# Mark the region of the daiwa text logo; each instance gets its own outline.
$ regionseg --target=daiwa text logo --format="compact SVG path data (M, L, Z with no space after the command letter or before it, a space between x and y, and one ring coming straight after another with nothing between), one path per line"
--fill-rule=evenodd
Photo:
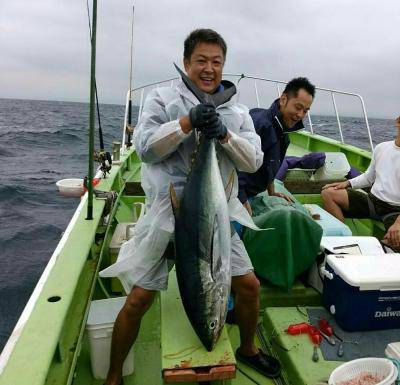
M377 318L394 317L400 317L400 310L392 311L393 310L389 307L385 310L387 311L376 311L374 317Z

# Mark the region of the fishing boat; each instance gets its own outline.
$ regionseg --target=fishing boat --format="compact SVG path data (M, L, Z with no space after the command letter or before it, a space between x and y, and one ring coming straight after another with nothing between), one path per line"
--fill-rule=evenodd
M0 356L0 385L38 385L53 384L96 385L105 382L93 375L90 358L91 351L87 322L92 301L122 298L125 294L118 280L100 278L98 273L116 260L115 238L119 234L122 243L129 231L128 223L133 228L144 206L145 198L140 182L141 161L130 143L130 135L125 128L136 125L132 118L132 94L141 99L137 108L139 120L146 94L152 87L172 86L179 78L172 77L166 80L128 89L125 118L122 124L121 149L114 153L114 161L108 173L99 172L95 175L89 171L88 181L95 176L101 179L95 190L103 192L97 197L93 195L93 187L90 183L62 237L47 265ZM326 383L330 374L342 361L325 361L321 356L318 362L312 361L313 347L305 334L294 338L285 332L288 325L308 321L307 308L320 308L322 303L321 294L297 280L290 293L262 281L260 322L257 328L257 344L282 362L283 370L279 379L269 379L235 360L233 353L239 345L239 334L237 325L226 325L217 347L211 353L205 350L191 328L180 301L178 287L172 270L168 291L161 293L143 319L139 336L134 346L134 372L124 378L124 385L176 383L196 384L200 382L232 385L279 384L314 385ZM331 96L341 140L337 141L318 134L314 131L312 114L308 115L309 129L289 134L291 142L287 155L300 156L312 152L339 152L345 155L350 165L364 172L371 161L371 152L345 143L342 135L341 120L334 97L342 94L357 99L364 119L367 139L373 149L373 144L365 106L362 98L359 94L318 87L318 93L326 93ZM256 106L260 106L258 88L260 84L274 86L278 95L286 82L257 76L226 74L227 78L234 81L239 89L253 89ZM350 219L345 222L354 235L370 235L381 239L385 231L383 225L377 221ZM321 206L320 186L311 181L302 181L302 192L295 192L294 196L301 203ZM94 75L92 72L91 119L92 129L94 124ZM118 232L124 223L122 235ZM95 27L91 38L95 38ZM89 153L94 151L90 144Z

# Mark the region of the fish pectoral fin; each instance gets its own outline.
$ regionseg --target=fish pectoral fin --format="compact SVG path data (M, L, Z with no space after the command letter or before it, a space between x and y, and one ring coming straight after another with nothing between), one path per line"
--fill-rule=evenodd
M180 203L172 183L170 183L169 190L170 194L171 204L174 216L177 217L179 210Z
M234 184L235 176L235 171L233 170L230 175L228 182L225 188L225 193L228 201L230 200Z

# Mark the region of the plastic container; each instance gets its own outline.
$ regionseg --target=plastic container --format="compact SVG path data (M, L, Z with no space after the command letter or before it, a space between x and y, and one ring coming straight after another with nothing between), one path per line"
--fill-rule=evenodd
M339 326L347 331L359 331L400 328L400 254L394 254L367 255L333 254L327 256L325 267L320 270L323 277L323 301L326 308L330 310Z
M377 376L383 377L384 379L375 385L395 385L398 374L398 371L395 365L390 360L383 358L372 358L363 358L350 361L339 366L331 373L328 384L331 385L338 385L344 381L348 381L363 373L367 372Z
M323 236L321 240L321 249L328 254L351 254L374 255L384 255L385 251L383 250L382 246L377 238L369 236L353 236L344 238L343 236Z
M56 184L59 190L60 194L61 195L67 197L79 197L83 195L84 194L83 179L73 178L69 178L71 179L63 179L56 182Z
M286 172L285 177L285 181L309 181L315 171L315 169L308 169L294 168L292 169L288 169Z
M348 226L340 221L332 215L316 204L305 204L304 207L309 211L311 215L318 215L320 219L316 219L316 222L322 227L323 231L323 236L351 236L352 232Z
M116 228L114 232L113 236L110 242L109 247L111 254L118 254L123 243L130 239L133 235L134 228L136 223L134 222L130 222L128 223L119 223Z
M110 362L111 339L115 320L127 297L120 297L108 299L92 301L89 312L86 328L89 338L90 352L92 372L95 379L105 379L109 368ZM132 374L134 370L133 347L132 347L123 365L123 376Z
M385 350L385 353L386 357L400 361L400 342L393 342L388 344Z
M348 162L345 154L340 152L327 152L326 155L325 165L317 169L314 175L314 180L328 180L343 179L348 174L350 170L350 166Z

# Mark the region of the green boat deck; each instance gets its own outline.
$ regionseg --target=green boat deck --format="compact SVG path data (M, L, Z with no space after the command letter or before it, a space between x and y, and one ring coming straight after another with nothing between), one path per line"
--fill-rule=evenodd
M282 307L280 308L272 307L266 309L263 321L264 329L268 331L266 336L271 345L277 353L282 364L290 375L291 383L298 385L315 385L321 383L327 382L330 372L343 362L338 361L325 361L320 351L318 352L319 358L318 362L312 361L313 349L313 345L307 334L293 336L284 332L289 325L304 322L311 322L308 318L301 314L296 307ZM300 310L305 311L305 307Z
M133 203L145 201L140 186L140 162L132 150L121 158L121 165L114 165L108 178L100 183L99 190L119 192L119 196L108 224L102 222L103 200L94 199L94 221L84 221L85 203L82 208L81 216L70 233L65 235L65 242L58 252L53 270L48 277L16 344L0 377L0 385L36 385L51 384L96 385L103 384L105 380L94 380L91 371L88 340L85 325L90 300L106 298L106 293L116 296L122 295L119 283L115 280L97 278L97 272L112 262L115 257L108 249L116 224L134 221ZM239 345L239 331L235 325L226 325L218 348L210 356L204 356L200 349L194 349L197 338L191 330L179 299L176 283L171 279L169 291L158 296L143 320L138 338L134 346L134 373L124 379L124 385L163 384L162 370L190 362L189 366L220 362L235 363L233 353ZM278 356L284 366L282 376L277 382L266 378L241 363L237 363L236 379L210 382L215 385L224 384L238 385L273 384L315 385L328 377L330 372L340 362L323 362L321 354L319 363L311 362L312 346L307 336L288 337L283 331L289 324L304 321L303 316L296 310L296 306L321 306L321 298L317 292L297 281L290 292L285 292L262 281L260 300L263 335L271 354ZM301 156L309 152L322 151L341 151L345 153L350 164L363 171L368 167L371 157L369 152L317 135L306 132L292 133L288 155ZM382 224L369 220L346 220L355 235L368 235L383 236ZM296 194L300 202L321 204L320 194ZM176 332L182 338L174 338ZM261 347L262 341L256 340ZM220 361L222 355L226 361Z

